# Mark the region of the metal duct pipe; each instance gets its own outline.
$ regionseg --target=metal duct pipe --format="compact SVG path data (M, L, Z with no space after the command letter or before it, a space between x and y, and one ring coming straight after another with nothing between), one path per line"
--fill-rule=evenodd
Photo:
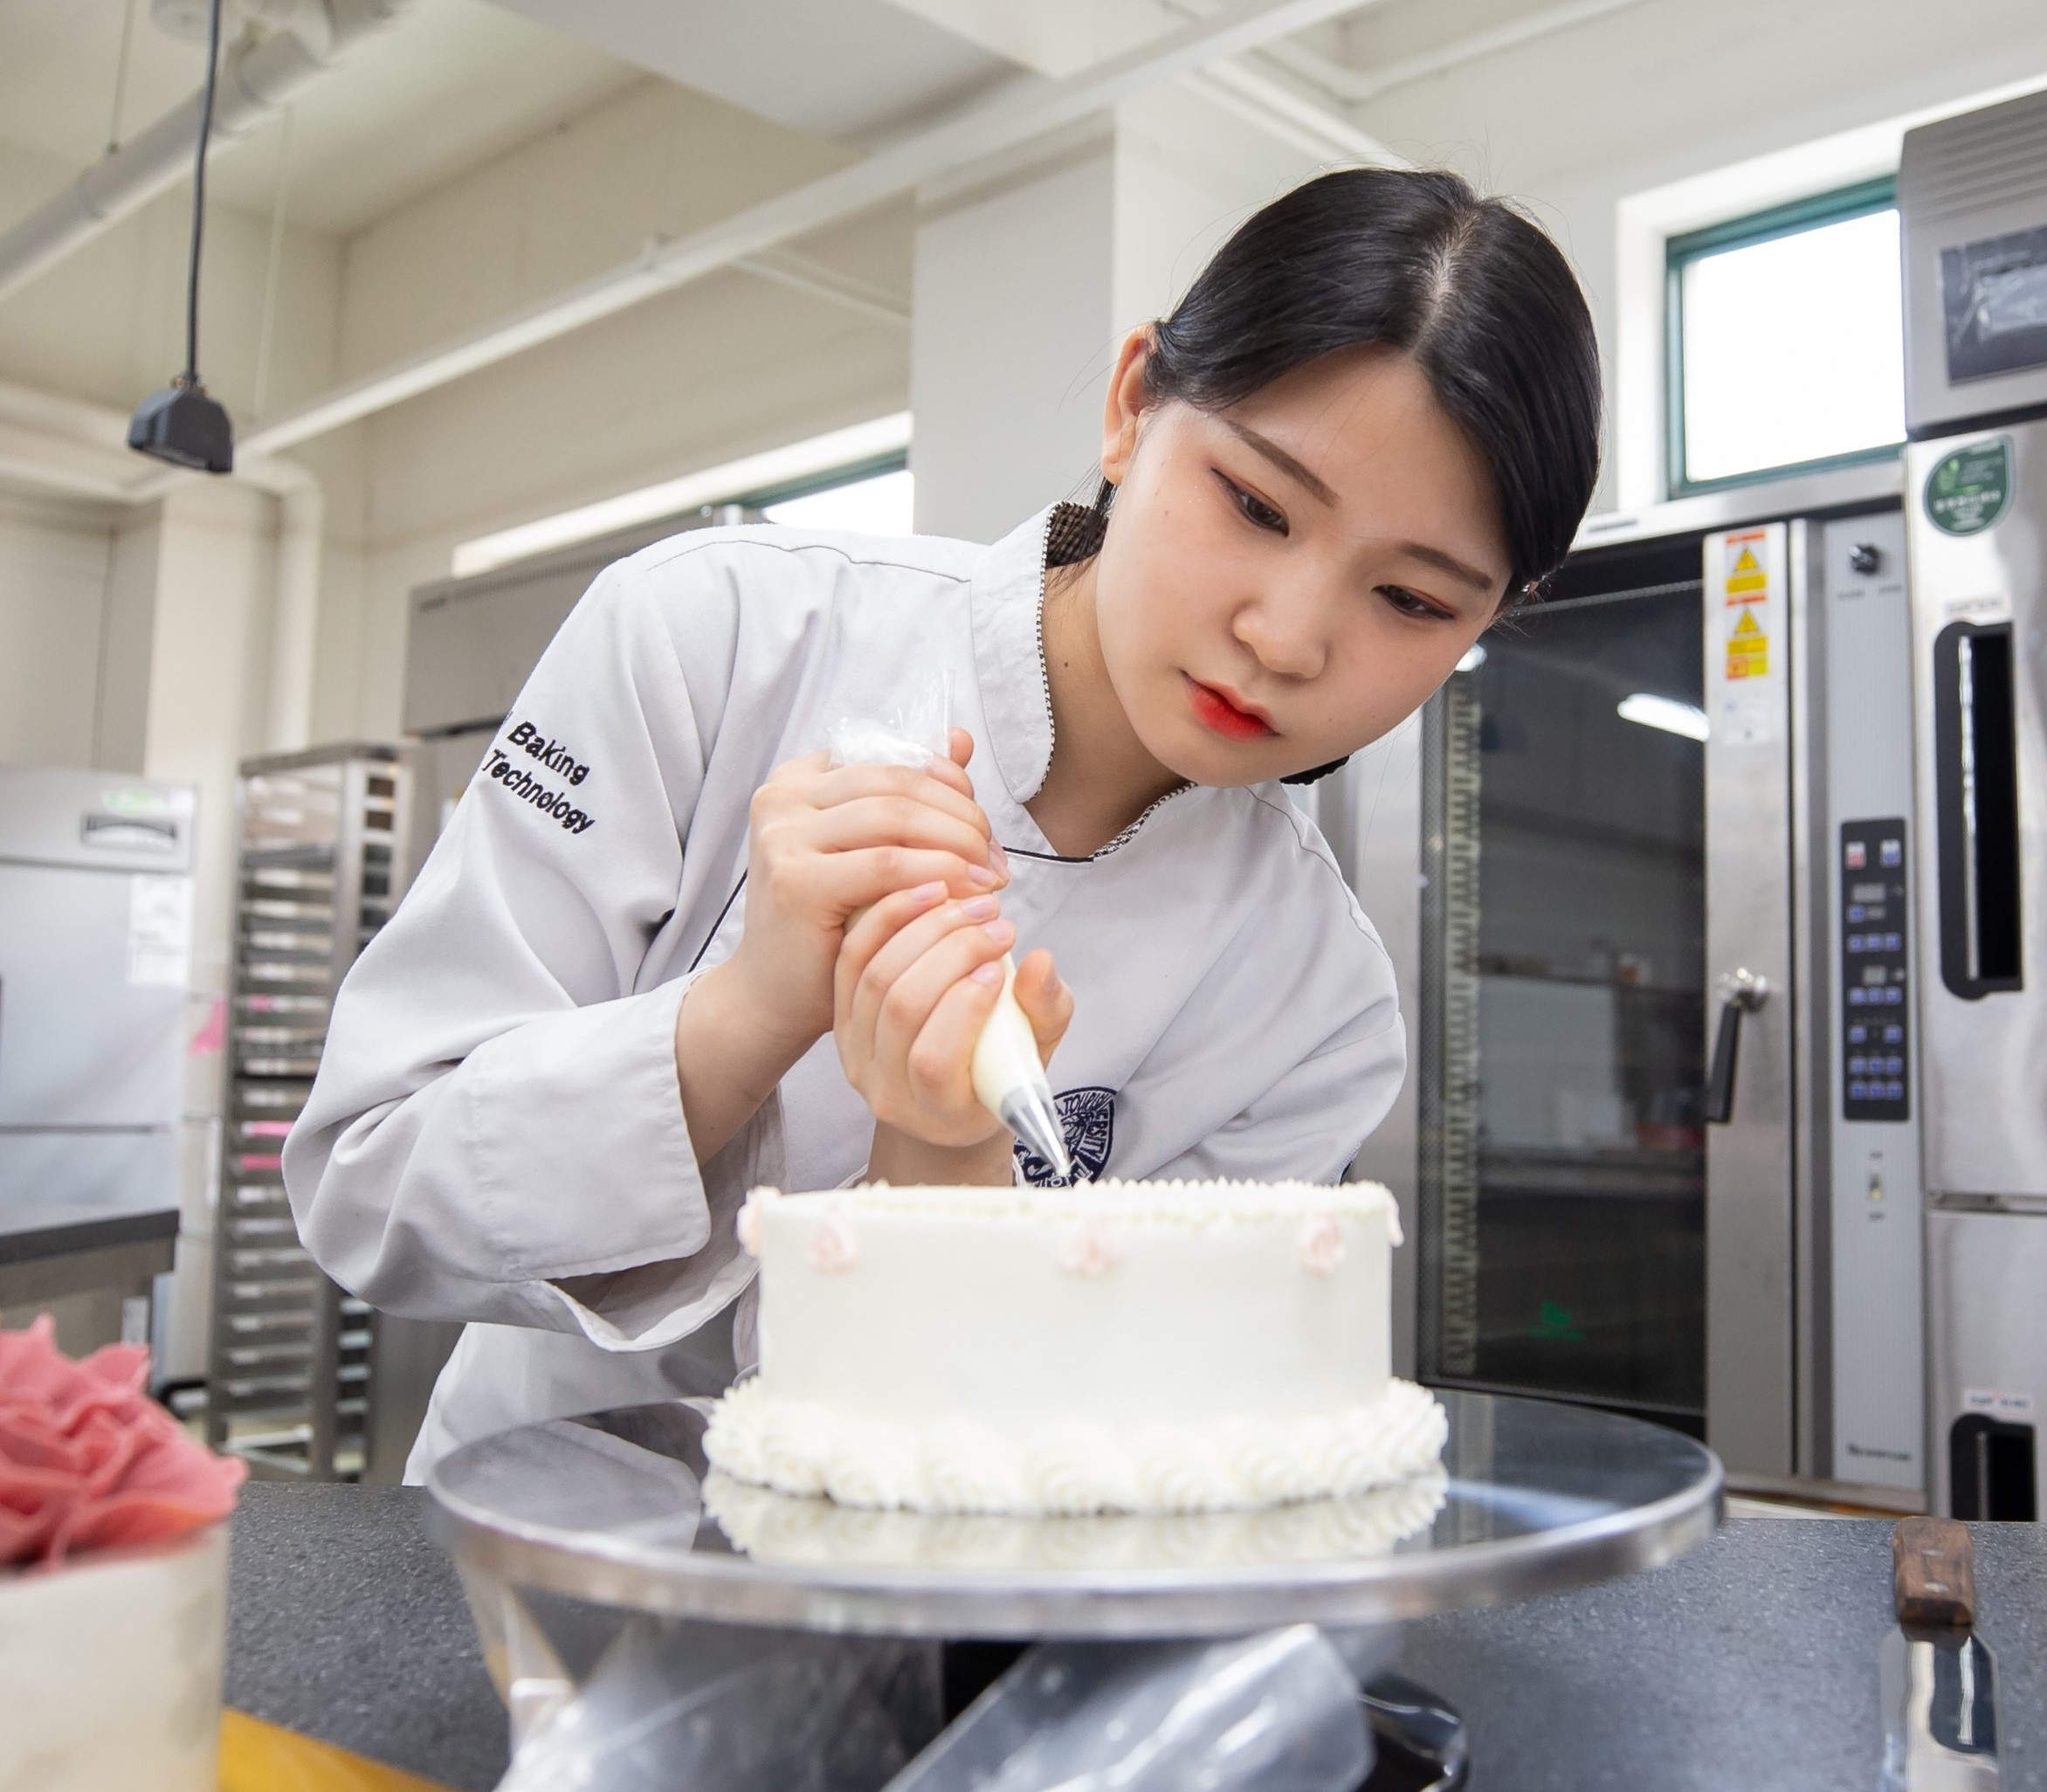
M49 267L189 175L197 134L203 95L197 93L83 173L71 186L0 238L0 300L4 300ZM224 52L216 100L213 147L243 135L282 107L362 37L392 21L410 0L306 0L286 14L286 28L265 36L245 34ZM270 15L280 9L266 4L258 10Z

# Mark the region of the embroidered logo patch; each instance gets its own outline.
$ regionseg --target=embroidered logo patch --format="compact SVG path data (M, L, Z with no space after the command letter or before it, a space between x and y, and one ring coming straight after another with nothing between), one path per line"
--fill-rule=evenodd
M1014 1148L1025 1182L1037 1187L1065 1187L1097 1180L1105 1168L1112 1148L1116 1092L1103 1087L1085 1087L1060 1092L1054 1098L1073 1168L1072 1175L1062 1178L1054 1174L1051 1165L1018 1141Z

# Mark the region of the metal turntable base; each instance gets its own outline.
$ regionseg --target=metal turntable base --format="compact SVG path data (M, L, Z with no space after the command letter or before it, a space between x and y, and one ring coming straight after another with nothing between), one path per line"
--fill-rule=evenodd
M1442 1391L1450 1424L1441 1476L1349 1500L1317 1501L1251 1513L1024 1518L872 1512L777 1494L709 1472L700 1447L708 1403L679 1401L535 1424L475 1442L445 1457L431 1475L433 1528L472 1584L534 1590L658 1616L826 1632L953 1639L1172 1638L1234 1637L1304 1622L1347 1632L1578 1586L1657 1566L1706 1541L1721 1515L1722 1469L1712 1452L1682 1435L1610 1414L1528 1399ZM1381 1672L1365 1689L1382 1758L1371 1786L1455 1786L1464 1778L1464 1735L1455 1713L1396 1675Z

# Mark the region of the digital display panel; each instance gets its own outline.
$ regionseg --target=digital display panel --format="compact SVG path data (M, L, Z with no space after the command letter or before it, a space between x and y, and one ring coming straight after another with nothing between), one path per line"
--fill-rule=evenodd
M1940 257L1941 297L1948 380L1957 383L2047 365L2047 225L1942 250Z

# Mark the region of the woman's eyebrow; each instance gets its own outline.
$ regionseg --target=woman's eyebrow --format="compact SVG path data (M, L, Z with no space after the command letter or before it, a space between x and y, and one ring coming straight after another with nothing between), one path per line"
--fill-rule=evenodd
M1485 595L1492 595L1498 581L1438 548L1425 544L1409 542L1400 544L1398 552L1437 568Z
M1325 505L1335 506L1338 501L1337 494L1324 480L1284 449L1242 423L1226 417L1222 419L1227 428L1248 446L1272 464Z

